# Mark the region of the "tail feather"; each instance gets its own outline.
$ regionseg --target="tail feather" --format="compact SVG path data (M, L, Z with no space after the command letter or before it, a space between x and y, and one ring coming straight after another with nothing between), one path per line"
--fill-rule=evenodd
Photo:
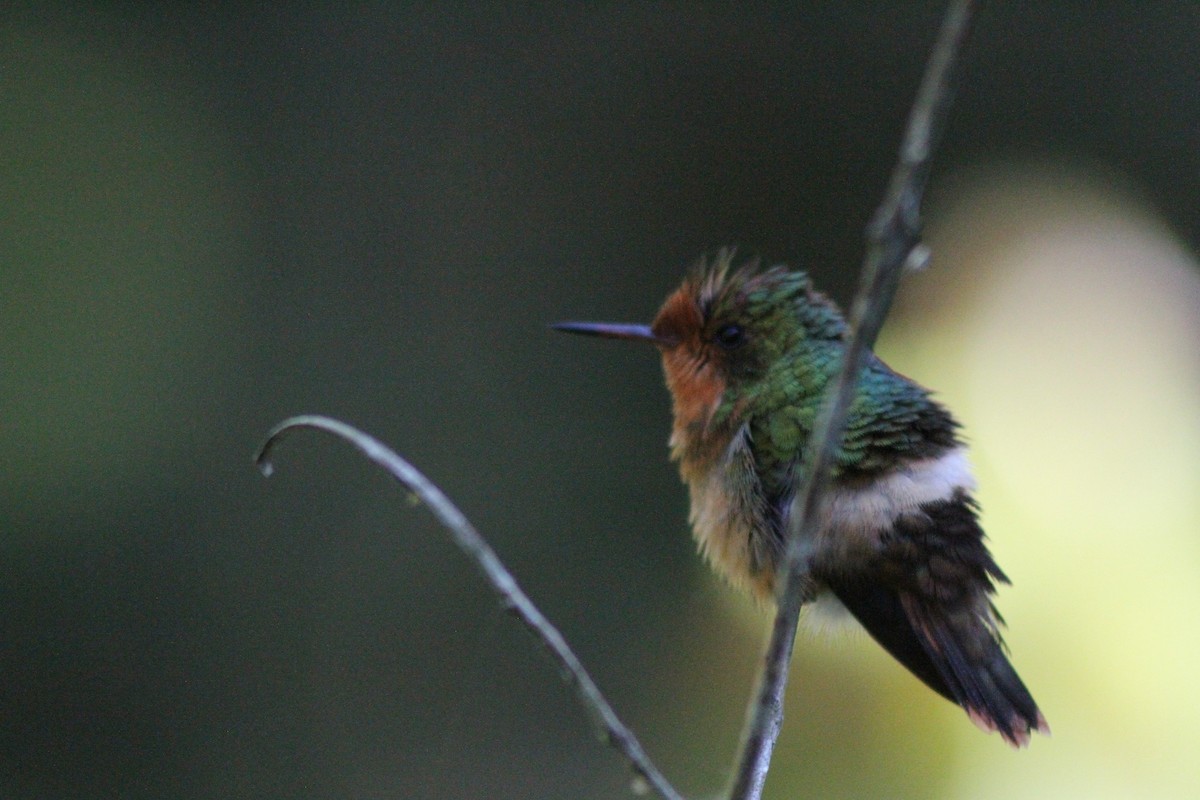
M1048 725L1028 690L1003 652L1002 644L989 625L975 615L948 615L930 608L912 595L901 595L900 600L917 638L949 687L955 699L977 725L987 731L998 731L1005 740L1015 747L1027 746L1032 731L1049 734Z
M1011 745L1018 747L1028 744L1031 731L1050 732L1037 705L1003 652L1002 644L989 621L963 609L954 615L930 606L915 595L863 579L830 582L830 587L839 599L881 646L933 690L961 706L976 725L986 731L997 731Z

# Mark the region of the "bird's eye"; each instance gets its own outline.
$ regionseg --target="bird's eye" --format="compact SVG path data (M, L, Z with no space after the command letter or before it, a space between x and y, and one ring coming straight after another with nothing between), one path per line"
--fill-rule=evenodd
M739 325L731 323L723 326L716 331L715 340L722 348L731 349L740 346L745 340L745 331L743 327Z

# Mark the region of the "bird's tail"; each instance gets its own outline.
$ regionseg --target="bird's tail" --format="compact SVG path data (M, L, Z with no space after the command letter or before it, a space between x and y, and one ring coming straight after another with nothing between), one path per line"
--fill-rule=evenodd
M970 719L987 732L997 731L1013 747L1027 746L1032 731L1049 734L1049 726L1030 694L1006 656L991 613L982 614L970 604L933 604L916 595L865 581L847 581L830 587L852 614L885 649L928 686L964 708Z
M914 632L954 699L977 725L985 731L998 731L1005 740L1016 747L1027 746L1032 731L1049 734L1047 722L1004 652L1003 645L990 618L966 609L946 613L944 609L933 608L914 595L901 594L899 598Z

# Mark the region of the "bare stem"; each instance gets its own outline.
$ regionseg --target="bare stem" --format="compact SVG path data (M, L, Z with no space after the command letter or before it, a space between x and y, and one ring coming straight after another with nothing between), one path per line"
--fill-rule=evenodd
M950 104L954 62L968 31L972 4L970 0L954 0L948 9L911 111L900 155L884 199L866 230L867 245L858 292L851 308L850 328L840 372L829 391L807 448L806 479L793 506L787 555L781 567L776 615L755 700L750 708L740 756L729 794L730 800L759 800L782 721L784 693L800 610L813 593L804 543L813 539L818 501L828 485L863 359L879 334L905 266L923 260L926 254L920 243L920 204L929 175L930 161Z
M578 699L590 716L600 737L624 755L638 779L665 800L684 800L651 761L634 735L620 720L596 684L563 637L522 590L491 547L446 495L413 466L379 441L349 425L324 416L307 415L289 418L272 429L256 457L256 463L266 477L274 472L269 455L278 441L293 430L307 428L328 432L350 443L371 460L382 467L426 504L450 534L463 553L474 563L499 598L504 608L516 616L548 650L561 668L565 680L575 688Z

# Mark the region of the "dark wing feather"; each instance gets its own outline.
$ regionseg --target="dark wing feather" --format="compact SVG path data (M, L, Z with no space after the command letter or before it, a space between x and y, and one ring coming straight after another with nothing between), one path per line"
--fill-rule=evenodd
M950 499L924 505L919 512L898 518L892 531L884 536L878 560L854 574L837 573L820 577L874 638L903 665L934 690L962 706L979 726L997 731L1014 746L1026 744L1031 730L1046 731L1046 723L1031 695L1006 657L990 599L996 581L1008 581L988 553L972 500L962 491Z
M877 643L925 684L952 702L959 702L956 694L947 683L940 668L931 660L926 648L911 625L896 590L860 576L829 582L830 588L841 603L845 606Z

